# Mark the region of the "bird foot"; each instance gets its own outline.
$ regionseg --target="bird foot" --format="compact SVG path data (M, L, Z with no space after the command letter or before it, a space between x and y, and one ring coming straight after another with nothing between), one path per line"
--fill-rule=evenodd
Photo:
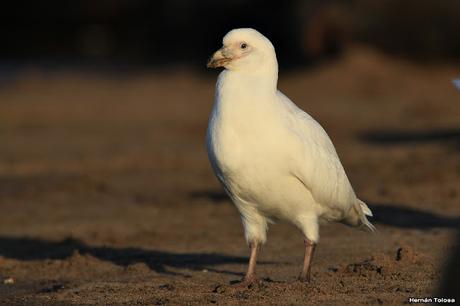
M310 280L310 276L309 274L307 275L301 275L298 277L298 281L304 283L310 283L311 279Z
M254 275L250 276L247 276L242 279L242 281L237 284L238 287L246 289L250 289L260 284L260 280Z

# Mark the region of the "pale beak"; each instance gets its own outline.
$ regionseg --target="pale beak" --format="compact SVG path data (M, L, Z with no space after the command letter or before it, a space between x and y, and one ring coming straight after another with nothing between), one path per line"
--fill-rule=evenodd
M223 47L214 53L209 60L208 59L207 66L208 68L212 68L223 67L232 60L233 60L233 55L232 55L227 48Z

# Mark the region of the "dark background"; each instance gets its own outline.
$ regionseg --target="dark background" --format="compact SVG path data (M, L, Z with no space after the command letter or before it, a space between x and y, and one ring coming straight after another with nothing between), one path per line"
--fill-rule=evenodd
M0 58L4 60L57 61L84 63L121 63L151 65L162 65L172 63L185 63L197 66L202 64L213 50L219 47L221 38L230 29L238 27L253 27L265 34L275 45L282 64L288 66L310 63L322 58L339 54L350 42L364 42L393 54L419 60L460 59L460 1L415 0L401 1L394 0L372 1L355 0L351 1L232 1L228 0L214 1L156 1L138 0L24 1L4 1L0 8L0 35L1 39Z

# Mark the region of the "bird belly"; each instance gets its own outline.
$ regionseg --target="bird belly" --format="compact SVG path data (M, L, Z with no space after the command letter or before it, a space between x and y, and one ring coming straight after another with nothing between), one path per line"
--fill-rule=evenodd
M259 131L253 129L249 134L241 134L231 130L210 136L208 140L208 149L210 160L216 174L233 200L237 207L243 206L243 211L246 206L252 206L261 214L269 218L283 219L289 221L294 219L301 214L319 213L319 209L310 192L295 176L291 175L288 169L289 157L285 152L289 143L281 144L280 139L288 140L287 135L279 135L275 132Z

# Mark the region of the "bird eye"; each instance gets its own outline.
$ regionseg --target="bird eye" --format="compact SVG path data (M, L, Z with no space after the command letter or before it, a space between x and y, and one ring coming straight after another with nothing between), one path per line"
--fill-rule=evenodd
M245 43L241 43L240 48L242 49L246 49L247 48L247 44Z

